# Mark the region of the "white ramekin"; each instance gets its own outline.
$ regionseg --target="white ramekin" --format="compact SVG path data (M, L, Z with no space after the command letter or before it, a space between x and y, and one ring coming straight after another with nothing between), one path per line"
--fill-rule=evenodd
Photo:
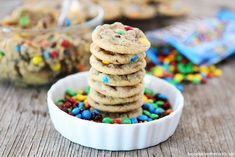
M98 123L90 121L79 119L75 117L69 115L61 110L56 106L54 102L59 99L62 98L66 90L66 89L70 88L76 90L80 89L84 89L88 84L87 80L88 76L88 72L84 72L65 77L54 84L49 90L47 99L50 116L55 128L61 135L70 140L81 145L98 149L109 150L127 150L140 149L156 145L168 139L174 133L179 122L183 107L183 97L180 91L168 83L162 80L157 78L150 75L145 75L145 87L152 89L155 92L164 94L168 97L171 104L173 108L173 113L167 116L157 120L150 122L135 124L110 124Z

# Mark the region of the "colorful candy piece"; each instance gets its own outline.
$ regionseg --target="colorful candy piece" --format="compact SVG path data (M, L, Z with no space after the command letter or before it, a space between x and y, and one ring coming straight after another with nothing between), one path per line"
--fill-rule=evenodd
M134 117L130 119L132 124L134 124L138 123L138 122L137 118Z
M104 117L102 121L102 123L112 124L113 122L113 120L109 117Z
M77 107L75 108L71 111L73 115L76 115L80 113L80 109Z
M121 121L122 124L131 124L131 120L128 118L123 118Z
M138 55L132 55L134 56L130 59L130 63L134 63L138 61L139 59Z
M119 35L125 35L127 33L125 31L121 29L117 29L116 31L115 29L115 33L117 33Z
M30 21L30 19L26 16L22 16L20 19L19 24L23 27L25 27L29 25Z
M67 18L66 18L64 22L65 26L66 27L70 27L71 25L71 20Z
M52 65L51 68L54 72L59 72L61 69L61 64L60 63L56 63Z
M43 64L43 58L40 56L36 56L34 57L33 57L32 61L33 65L37 65L36 66L41 64L42 62Z
M101 78L101 82L105 83L103 84L108 84L109 82L109 77L107 75L103 75Z
M82 119L90 120L92 117L92 115L90 111L88 110L84 110L82 113Z
M109 61L107 61L103 60L102 63L106 65L110 64Z
M17 45L15 49L15 50L17 53L21 53L21 45Z
M148 119L149 118L145 115L140 115L139 117L138 115L138 120L143 121L147 121Z

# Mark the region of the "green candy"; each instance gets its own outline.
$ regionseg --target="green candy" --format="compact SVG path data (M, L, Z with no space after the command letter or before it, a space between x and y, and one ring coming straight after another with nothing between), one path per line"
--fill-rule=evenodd
M150 114L149 117L153 119L156 119L160 117L156 114Z
M191 81L193 82L192 83L196 85L200 84L200 80L196 79L195 79Z
M64 104L65 101L62 99L60 99L55 102L56 105L60 105Z
M66 92L66 94L70 96L71 97L76 96L78 94L71 89L67 89Z
M70 108L66 110L69 111L67 112L71 113L72 109Z
M158 101L156 102L158 106L163 106L164 104L164 102L162 101Z
M1 57L5 56L5 53L2 51L0 51L0 55Z
M180 62L181 60L182 62L183 57L181 55L177 55L176 57L176 61Z
M113 120L109 117L104 117L102 121L102 123L112 124L113 122Z
M154 93L151 89L145 88L144 90L144 94L153 96L154 94Z
M144 109L143 114L147 115L145 116L150 116L151 114L149 111L145 110Z
M128 118L123 118L121 121L122 124L131 124L131 120Z
M116 29L118 30L115 30L115 34L116 33L120 35L124 35L125 33L125 31L120 29Z
M30 20L29 19L27 16L23 16L21 17L19 22L22 27L26 27L29 23Z
M150 104L156 109L157 107L158 109L158 105L155 103Z
M86 87L84 91L86 95L87 93L87 96L90 92L90 87L88 87L90 86Z

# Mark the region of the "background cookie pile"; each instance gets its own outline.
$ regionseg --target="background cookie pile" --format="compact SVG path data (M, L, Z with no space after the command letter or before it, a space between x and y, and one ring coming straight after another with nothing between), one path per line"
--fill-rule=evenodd
M186 14L189 12L189 8L179 0L92 0L96 3L102 6L105 12L105 17L103 18L107 21L112 20L117 20L122 18L123 17L134 20L139 20L150 19L155 17L159 15L162 16L167 16L172 17L188 15Z
M138 29L129 26L125 26L120 23L113 23L115 24L108 25L98 26L93 33L92 36L93 44L92 42L91 49L92 55L90 58L90 63L92 67L90 70L89 84L91 88L88 100L90 106L101 111L105 114L111 114L108 116L116 118L120 116L135 117L142 114L143 97L144 87L143 80L145 73L144 69L146 64L145 58L145 52L150 46L150 44L143 33L143 32Z
M9 15L4 18L0 21L0 26L9 29L11 32L0 33L0 74L1 72L0 80L10 80L20 85L43 85L52 82L57 77L80 71L89 70L89 59L90 55L89 46L91 42L91 32L90 28L78 29L72 29L71 27L89 20L92 16L78 14L81 10L74 11L70 13L64 23L64 28L68 30L63 31L57 27L57 23L59 14L59 10L51 6L46 8L35 4L34 8L27 5L17 8Z

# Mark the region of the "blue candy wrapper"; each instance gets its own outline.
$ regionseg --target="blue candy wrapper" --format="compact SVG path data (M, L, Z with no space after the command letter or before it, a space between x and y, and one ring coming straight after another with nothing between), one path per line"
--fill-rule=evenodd
M195 64L200 65L208 65L215 64L230 56L231 54L235 52L235 13L225 10L221 10L218 14L216 18L191 19L182 23L159 30L148 32L147 35L153 45L161 45L165 43L169 44L176 48L179 52L185 56Z

